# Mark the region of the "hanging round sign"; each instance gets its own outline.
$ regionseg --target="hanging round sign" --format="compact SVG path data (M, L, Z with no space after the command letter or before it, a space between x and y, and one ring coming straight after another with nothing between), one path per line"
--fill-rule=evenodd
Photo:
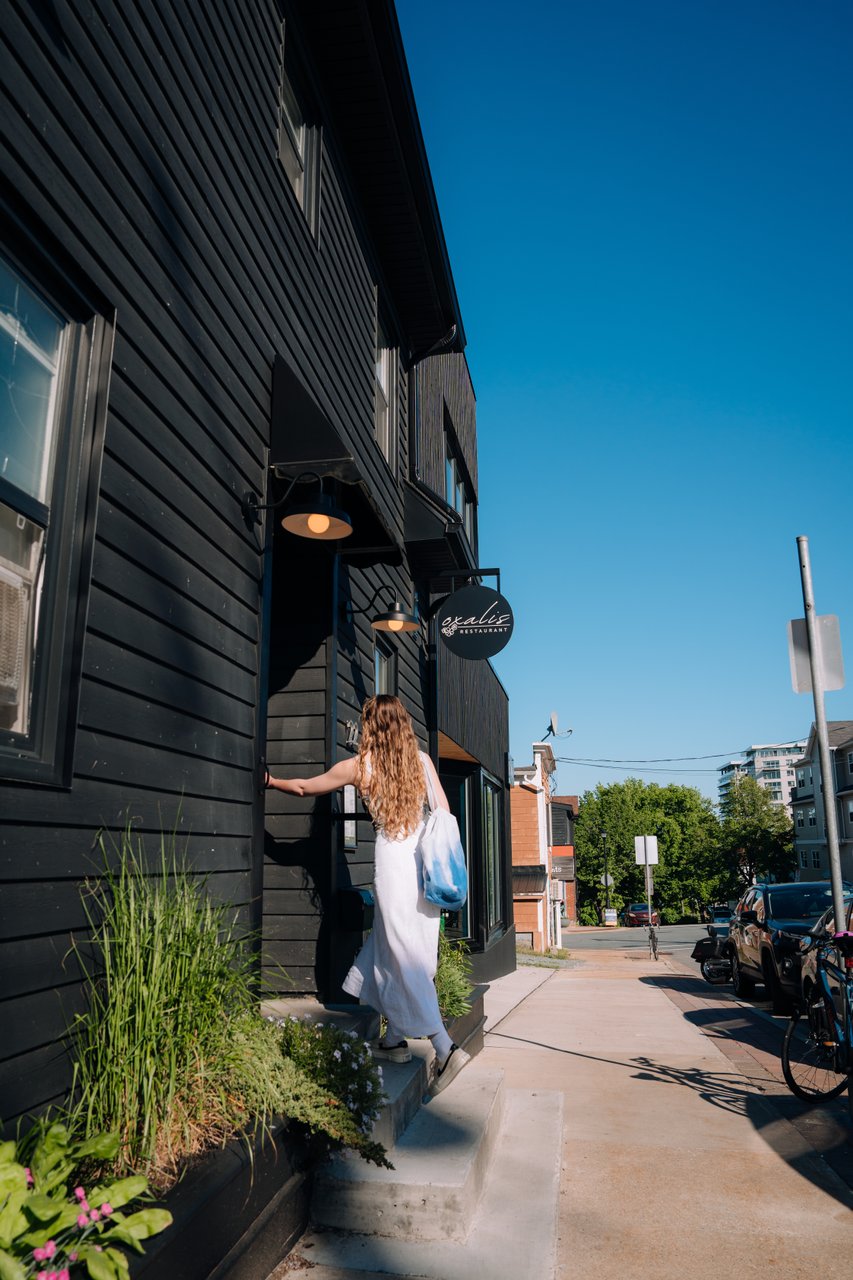
M438 630L443 641L451 651L463 658L477 660L489 658L504 648L511 636L514 624L512 609L506 599L498 592L483 586L476 585L462 588L451 594L442 604L437 615Z

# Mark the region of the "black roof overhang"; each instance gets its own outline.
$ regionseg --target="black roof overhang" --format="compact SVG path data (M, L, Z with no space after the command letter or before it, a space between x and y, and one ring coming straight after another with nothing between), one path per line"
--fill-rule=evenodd
M370 553L384 562L398 563L403 549L395 537L362 472L353 451L286 359L279 355L274 359L269 464L281 480L293 479L305 472L312 472L340 484L339 501L353 520L353 532L343 545L349 554Z
M410 351L416 356L429 350L457 326L452 350L464 351L466 339L395 8L392 0L292 0L298 23L319 76L322 96L375 252Z

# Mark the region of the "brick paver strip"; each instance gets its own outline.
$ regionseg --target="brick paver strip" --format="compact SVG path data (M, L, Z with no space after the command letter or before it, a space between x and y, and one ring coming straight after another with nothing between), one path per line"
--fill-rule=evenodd
M774 1019L701 980L674 972L670 975L652 976L646 980L658 988L688 1019L710 1038L740 1073L749 1078L780 1118L789 1122L853 1193L853 1141L846 1094L828 1103L811 1106L794 1097L787 1088L782 1074L780 1053L786 1022Z

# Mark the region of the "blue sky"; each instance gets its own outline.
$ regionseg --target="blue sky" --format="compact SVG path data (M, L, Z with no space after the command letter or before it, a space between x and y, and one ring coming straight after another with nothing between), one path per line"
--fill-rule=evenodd
M397 0L399 17L468 339L467 353L478 401L481 564L502 567L502 588L516 614L515 636L493 663L511 698L511 749L517 764L528 762L553 709L573 735L556 743L557 754L579 759L642 760L736 752L750 744L806 737L813 715L811 698L791 691L785 623L803 612L795 537L809 536L818 613L838 613L849 678L853 681L853 360L853 5L844 0L532 0L522 7L499 0ZM558 788L572 794L628 776L693 785L714 798L720 759L645 766L560 765ZM853 718L850 684L825 700L829 719Z

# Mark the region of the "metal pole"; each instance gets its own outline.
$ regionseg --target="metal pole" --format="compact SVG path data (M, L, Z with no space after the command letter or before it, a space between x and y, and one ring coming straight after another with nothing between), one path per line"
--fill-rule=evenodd
M610 888L610 883L608 871L607 842L606 831L602 830L601 834L602 838L604 854L605 901L605 905L607 910L611 909Z
M650 869L648 857L648 836L643 836L644 846L645 868L645 882L649 921L649 926L652 927L652 891Z
M834 913L837 929L842 929L846 921L839 849L835 785L824 704L824 677L813 589L807 536L798 536L797 541L799 556L814 706L816 732L818 740L824 811Z

